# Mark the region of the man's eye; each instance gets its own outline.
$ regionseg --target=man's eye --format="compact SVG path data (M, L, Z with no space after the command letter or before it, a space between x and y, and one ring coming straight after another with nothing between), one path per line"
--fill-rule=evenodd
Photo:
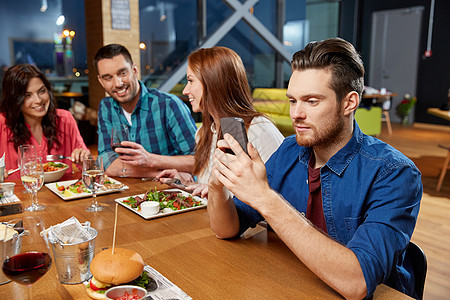
M289 103L292 104L296 104L297 101L294 99L289 99Z
M318 100L314 99L308 99L308 101L307 102L312 105L316 105L318 102Z

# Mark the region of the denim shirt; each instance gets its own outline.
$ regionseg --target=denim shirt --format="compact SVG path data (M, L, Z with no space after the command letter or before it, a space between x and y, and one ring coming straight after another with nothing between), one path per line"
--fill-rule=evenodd
M397 150L376 138L363 134L355 121L354 132L350 141L321 168L321 183L323 210L329 236L354 252L361 266L367 286L368 296L372 295L378 284L383 283L411 296L414 288L411 265L404 263L404 254L414 229L418 214L422 192L421 174L413 162ZM306 213L309 190L308 185L308 164L312 149L299 146L294 135L287 138L266 164L268 181L271 188L279 193L295 208L300 212ZM255 225L263 219L257 211L235 198L240 222L240 233Z

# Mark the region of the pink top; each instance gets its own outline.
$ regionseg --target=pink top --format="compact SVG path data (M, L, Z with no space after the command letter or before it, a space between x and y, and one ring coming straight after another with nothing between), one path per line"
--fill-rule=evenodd
M77 124L75 120L69 111L61 109L57 109L56 112L58 117L58 121L57 125L60 130L61 137L59 139L61 144L59 149L55 143L49 152L47 145L47 139L44 135L40 145L32 135L28 143L35 146L38 156L42 157L44 162L46 162L46 155L51 154L58 154L66 156L70 156L74 149L80 148L87 149L87 148L80 134ZM5 152L5 166L6 170L15 169L18 167L18 153L13 144L9 140L12 133L5 123L5 118L3 114L0 114L0 158ZM20 179L20 172L16 172L8 176L7 180ZM68 164L69 168L65 173L71 173L72 169L72 165L69 160L63 161ZM29 129L30 125L26 124Z

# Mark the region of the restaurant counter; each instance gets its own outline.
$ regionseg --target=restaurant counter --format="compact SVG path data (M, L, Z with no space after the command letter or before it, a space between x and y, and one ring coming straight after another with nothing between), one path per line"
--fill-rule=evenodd
M341 299L340 295L314 275L273 232L263 231L246 239L224 240L217 239L210 228L207 210L203 208L178 214L147 220L130 210L119 205L117 226L116 247L133 249L142 255L145 263L151 266L194 299L305 299ZM24 213L0 217L0 222L27 215L39 216L43 218L47 227L60 223L74 216L81 222L90 221L92 227L98 230L98 235L95 241L95 254L106 247L112 247L115 212L116 203L114 199L144 193L151 187L168 188L155 182L129 178L116 178L121 182L129 186L129 190L98 196L98 202L105 207L103 211L92 213L84 209L92 202L90 197L65 202L45 186L37 193L39 202L48 206L44 211ZM69 285L60 283L57 278L56 269L53 261L50 271L32 286L34 299L89 299L82 284ZM0 299L27 299L27 287L11 282L0 286ZM409 297L384 285L380 285L375 292L374 299L405 299ZM31 194L21 193L24 189L20 181L16 181L15 194L22 200L24 208L31 204ZM81 173L74 173L75 178L79 178Z

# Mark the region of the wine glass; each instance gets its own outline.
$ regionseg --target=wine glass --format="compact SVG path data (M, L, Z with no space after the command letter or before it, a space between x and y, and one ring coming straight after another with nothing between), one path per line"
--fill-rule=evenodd
M22 162L23 158L30 157L37 157L37 154L36 149L34 145L29 145L23 144L25 145L19 145L18 150L18 168L20 169L22 165ZM23 191L21 192L25 193L29 193L31 192L26 189Z
M8 230L4 231L3 248L11 247L15 249L6 254L4 261L2 263L2 269L5 275L10 279L20 284L28 285L28 299L32 299L32 284L42 277L50 268L52 259L49 253L49 246L46 234L41 234L45 228L43 220L39 217L24 217L12 220L6 223Z
M87 189L93 193L92 203L86 210L91 212L102 211L103 207L98 204L96 197L97 188L102 185L105 179L103 163L102 157L98 156L91 156L93 157L83 160L83 164L82 179L84 184Z
M22 183L27 190L33 194L32 198L33 198L31 206L24 209L30 211L36 211L45 209L46 206L38 203L37 196L37 192L42 188L44 181L44 172L41 157L31 156L22 158L22 165L20 170Z
M118 124L120 125L117 125L112 128L111 139L111 146L114 152L116 148L129 148L129 147L121 145L122 140L123 141L128 141L129 139L129 133L128 126L123 124ZM122 174L119 175L119 177L127 177L125 165L122 161Z
M26 157L34 156L38 156L37 155L36 149L34 145L19 145L18 150L18 167L20 168L22 164L22 159Z

